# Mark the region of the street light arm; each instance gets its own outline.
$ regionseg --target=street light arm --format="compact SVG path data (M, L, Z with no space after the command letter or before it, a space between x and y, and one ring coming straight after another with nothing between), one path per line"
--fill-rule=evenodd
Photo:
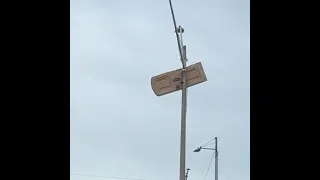
M200 152L202 148L203 149L210 150L214 150L215 152L214 151L215 159L215 180L218 180L218 145L217 147L218 142L217 137L214 138L215 142L215 148L205 148L201 147L201 146L194 150L194 152ZM204 145L202 146L207 146L208 144L208 143ZM211 160L212 160L211 158L210 162L211 164Z
M213 148L208 148L199 147L193 151L196 152L200 152L202 150L200 149L212 150L216 150Z

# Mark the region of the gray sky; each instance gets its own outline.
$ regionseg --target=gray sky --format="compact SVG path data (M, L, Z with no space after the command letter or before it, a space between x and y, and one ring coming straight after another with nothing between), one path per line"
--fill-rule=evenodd
M103 176L138 178L149 180L178 180L179 174L180 118L181 91L159 97L154 94L150 85L150 78L154 75L181 68L168 0L71 0L70 42L70 81L71 85L70 96L71 100L70 159L71 163L70 172ZM178 25L182 25L185 29L184 42L187 46L188 65L201 61L207 76L207 82L191 87L188 92L187 139L187 167L191 168L188 180L200 180L204 178L212 152L204 150L194 154L194 149L217 136L219 140L219 180L250 180L250 141L249 137L250 107L250 9L249 0L172 0ZM71 180L95 180L100 178L71 176ZM214 169L213 164L206 179L214 179Z

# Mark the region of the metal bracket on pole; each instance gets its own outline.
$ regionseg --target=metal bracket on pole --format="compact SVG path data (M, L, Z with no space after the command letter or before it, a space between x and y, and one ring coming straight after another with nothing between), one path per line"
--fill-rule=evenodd
M186 54L186 46L183 46L183 53L184 59L187 63L188 60Z
M187 170L186 175L186 180L188 179L188 175L190 168L187 168L189 169L185 169Z

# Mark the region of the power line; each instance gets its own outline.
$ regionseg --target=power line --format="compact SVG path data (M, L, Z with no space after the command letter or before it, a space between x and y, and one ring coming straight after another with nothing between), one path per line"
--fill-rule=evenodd
M201 146L202 147L210 145L214 143L213 141L216 139L214 137L213 139Z
M81 176L85 177L83 176L90 177L100 178L111 179L115 179L130 180L147 180L145 179L140 179L128 178L114 177L99 176L94 175L82 174L70 174L70 176Z
M210 162L207 169L204 179L205 180L209 171L212 161L213 158L215 153L213 151L213 153L211 157Z
M206 147L210 145L212 145L216 142L211 142L209 143L208 143L204 145L200 146L202 147Z

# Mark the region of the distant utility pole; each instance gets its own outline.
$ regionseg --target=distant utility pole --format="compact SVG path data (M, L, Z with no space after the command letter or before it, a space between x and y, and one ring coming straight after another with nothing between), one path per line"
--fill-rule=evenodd
M215 180L218 180L218 140L216 136L214 139L215 143L215 147L214 149L212 148L206 148L201 146L194 150L194 152L199 152L203 149L208 150L214 150L215 152Z
M190 168L188 168L186 174L186 180L188 179L188 175Z
M216 136L215 139L215 180L218 180L218 141Z

